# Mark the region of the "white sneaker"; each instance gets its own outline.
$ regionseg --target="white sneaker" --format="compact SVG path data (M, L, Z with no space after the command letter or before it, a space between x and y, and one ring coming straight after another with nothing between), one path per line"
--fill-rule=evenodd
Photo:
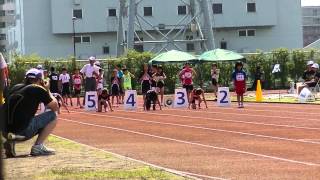
M33 145L31 149L31 153L29 153L33 156L40 156L53 155L55 154L55 150L47 147L42 144L38 145Z

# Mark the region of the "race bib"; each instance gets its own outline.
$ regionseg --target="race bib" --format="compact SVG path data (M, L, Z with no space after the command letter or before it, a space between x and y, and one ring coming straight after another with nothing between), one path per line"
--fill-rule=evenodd
M244 81L245 79L245 78L244 74L240 73L239 72L236 76L236 80L239 81Z
M77 78L75 79L74 80L74 84L81 84L81 79Z
M58 80L58 76L52 76L52 80L57 81Z
M192 78L192 73L190 72L185 72L184 76L186 77L184 78Z

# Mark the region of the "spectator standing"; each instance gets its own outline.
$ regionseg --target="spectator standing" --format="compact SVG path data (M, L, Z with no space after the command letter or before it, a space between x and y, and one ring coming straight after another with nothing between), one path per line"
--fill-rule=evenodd
M185 88L187 92L188 101L190 102L187 103L190 103L191 96L190 98L191 91L192 91L194 87L193 86L193 77L196 76L196 73L194 69L189 66L191 65L187 62L186 64L185 62L185 65L183 69L179 74L179 76L182 81L183 88Z
M124 67L123 72L124 73L123 76L122 81L123 81L122 85L123 83L123 87L124 91L128 90L132 90L132 78L136 78L135 77L132 73L130 73L126 67Z
M117 105L118 107L119 103L120 89L120 85L121 81L119 77L117 75L117 71L115 70L114 69L111 77L111 91L112 105L114 105L114 97L116 97Z
M243 96L246 90L246 74L243 70L243 66L242 62L237 62L235 66L235 69L232 75L232 77L235 89L237 96L238 106L239 108L243 108L244 107L243 102Z
M81 87L82 85L83 80L81 74L80 76L80 72L78 68L77 70L76 68L75 73L72 77L74 92L75 97L76 95L77 101L77 106L79 106L80 108L84 108L83 107L80 102Z
M144 64L142 70L142 71L139 77L139 80L141 84L141 92L143 96L144 104L144 110L146 110L146 96L147 92L151 89L151 83L152 75L149 70L148 64Z
M70 90L70 80L71 80L70 76L67 72L66 68L63 68L62 70L62 74L60 74L59 79L59 80L61 84L62 90L62 94L61 94L63 98L64 103L67 105L68 105L68 97L70 101L70 105L73 106Z
M254 76L254 80L253 84L251 88L251 90L255 91L256 89L258 80L260 80L261 86L263 90L263 86L264 88L263 84L264 84L263 79L264 73L261 68L261 66L257 66L255 72Z
M95 65L94 64L96 60L96 58L92 56L87 60L89 60L89 64L84 65L80 72L84 77L83 79L86 81L84 81L85 85L85 92L94 91L96 91L97 86L96 83L96 77L99 76L99 68ZM84 97L83 104L84 105L85 103L85 99Z
M55 72L55 68L53 67L51 67L50 70L49 80L50 88L50 92L53 93L59 93L57 94L61 93L59 91L59 75Z
M166 76L164 72L163 73L163 68L160 66L159 65L157 71L154 75L153 73L153 80L155 81L156 85L156 92L160 94L160 103L162 107L163 105L164 93L164 89L165 85L164 81L166 78Z
M217 68L217 64L213 63L215 64L212 64L211 71L211 76L212 84L213 92L216 98L217 98L218 84L220 69Z

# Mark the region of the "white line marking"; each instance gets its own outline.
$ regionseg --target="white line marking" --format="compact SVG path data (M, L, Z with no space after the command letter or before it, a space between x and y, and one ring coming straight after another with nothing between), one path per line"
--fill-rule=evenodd
M62 118L58 118L62 120L69 122L83 125L96 127L110 129L118 131L120 131L135 134L149 137L166 140L176 142L203 147L214 149L242 154L265 158L270 159L277 160L290 163L299 164L309 166L315 166L320 167L320 164L312 163L313 162L308 162L293 160L279 157L260 154L244 151L239 150L220 147L193 142L175 139L173 138L159 136L141 132L124 129L106 126L88 123L75 121L73 120Z
M198 178L192 176L196 176L198 177L211 179L216 180L229 180L223 178L210 176L204 175L181 171L161 166L146 162L146 161L139 160L126 156L125 156L112 152L92 146L82 143L72 140L67 138L52 134L52 136L68 141L74 143L97 150L107 153L122 159L126 159L139 163L159 169L175 174L179 176L186 177L198 180Z
M262 115L253 114L239 113L230 113L218 111L214 112L208 111L195 111L179 109L166 109L164 110L173 111L181 111L186 112L184 111L191 112L201 113L205 112L209 114L218 114L229 115L246 116L257 117L270 118L274 118L290 120L303 120L320 122L320 120L318 119L303 118L293 117L278 116ZM274 112L276 113L275 110Z
M151 121L133 118L128 118L120 116L116 116L97 114L92 114L84 112L76 112L79 113L84 114L92 116L105 117L115 118L118 119L122 119L130 121L134 121L146 123L166 125L182 127L189 128L205 130L212 131L222 132L227 133L244 135L257 137L262 138L280 140L294 142L304 143L311 144L320 144L320 142L314 142L306 141L299 139L295 139L287 138L272 136L262 135L251 133L242 132L238 131L233 131L221 129L209 128L199 126L195 126L183 124L172 123L168 123L156 121ZM132 113L137 113L135 112L129 112Z
M292 128L297 129L314 130L320 130L320 128L316 128L300 126L286 125L277 124L265 123L256 122L250 121L232 120L231 120L216 118L199 117L191 116L177 115L173 114L169 114L161 113L162 114L149 112L147 113L150 114L161 116L170 116L186 118L195 119L200 120L198 119L203 119L213 121L229 122L234 123L252 124L257 125L269 126L278 127ZM118 110L116 111L124 112L126 111ZM144 112L135 112L138 113L146 113ZM200 113L207 112L205 111L204 111Z

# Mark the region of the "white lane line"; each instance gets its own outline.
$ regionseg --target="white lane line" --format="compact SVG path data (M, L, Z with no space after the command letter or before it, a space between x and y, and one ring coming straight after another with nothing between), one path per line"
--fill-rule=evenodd
M282 116L266 115L249 114L245 113L233 113L217 111L216 112L206 111L193 111L186 109L165 109L163 110L174 111L192 112L199 113L199 112L201 113L205 112L209 114L219 114L228 115L245 116L254 117L271 118L283 119L290 120L296 120L313 121L320 122L320 120L318 119L303 118L295 117ZM273 112L276 113L276 111Z
M52 136L68 141L74 143L90 148L96 150L106 153L110 154L117 157L121 159L125 159L139 163L149 166L175 174L179 176L185 177L193 179L200 180L199 178L195 178L197 177L206 178L216 180L229 180L223 178L210 176L193 173L189 172L181 171L157 165L140 160L125 156L112 152L92 146L82 143L63 137L56 135L53 134Z
M279 127L290 128L297 129L314 130L320 130L320 128L316 128L300 126L286 125L277 124L267 123L263 123L251 121L232 120L217 118L199 117L194 116L190 116L171 114L162 113L144 112L134 112L136 113L146 113L161 116L171 116L184 118L195 119L199 120L203 119L211 121L229 122L233 123L237 123L250 124L266 126ZM126 112L128 111L117 110L116 111L122 112ZM203 113L208 113L205 111L201 112L201 111L198 112ZM133 112L135 111L131 111ZM159 112L161 112L160 110Z
M59 119L64 121L83 125L96 127L109 129L134 134L150 137L165 140L176 142L203 147L208 148L224 151L227 151L242 154L254 156L258 157L262 157L267 159L271 159L285 162L309 166L315 166L320 167L320 164L295 160L288 159L274 156L270 156L268 155L255 153L244 151L239 150L220 147L209 145L193 142L176 139L167 137L159 136L151 134L135 131L124 129L106 126L89 123L81 122L63 118L59 118Z
M281 110L281 113L296 114L308 115L309 116L314 115L318 115L318 113L314 112L316 113L310 112L305 112L293 111ZM245 111L260 112L273 112L274 114L275 110L259 109L253 109L243 108L245 109L241 109L241 111ZM222 108L215 105L208 105L209 108L221 109L232 110L240 110L233 107L224 107ZM319 104L319 108L318 110L320 109L320 105ZM248 107L252 107L254 106L250 106Z
M238 131L233 131L221 129L211 128L207 128L205 127L188 125L184 124L170 123L155 121L151 121L133 118L129 118L120 116L115 116L99 114L95 114L83 112L76 112L79 113L84 114L92 116L102 117L106 117L118 119L124 119L124 120L140 122L152 124L156 124L174 126L188 128L204 130L211 131L222 132L227 133L244 135L248 136L252 136L262 138L278 140L294 142L310 144L320 144L320 142L315 142L305 141L300 139L296 139L286 138L274 136L263 135L251 133L242 132ZM130 113L134 113L136 112L132 112ZM104 120L106 119L101 119Z

